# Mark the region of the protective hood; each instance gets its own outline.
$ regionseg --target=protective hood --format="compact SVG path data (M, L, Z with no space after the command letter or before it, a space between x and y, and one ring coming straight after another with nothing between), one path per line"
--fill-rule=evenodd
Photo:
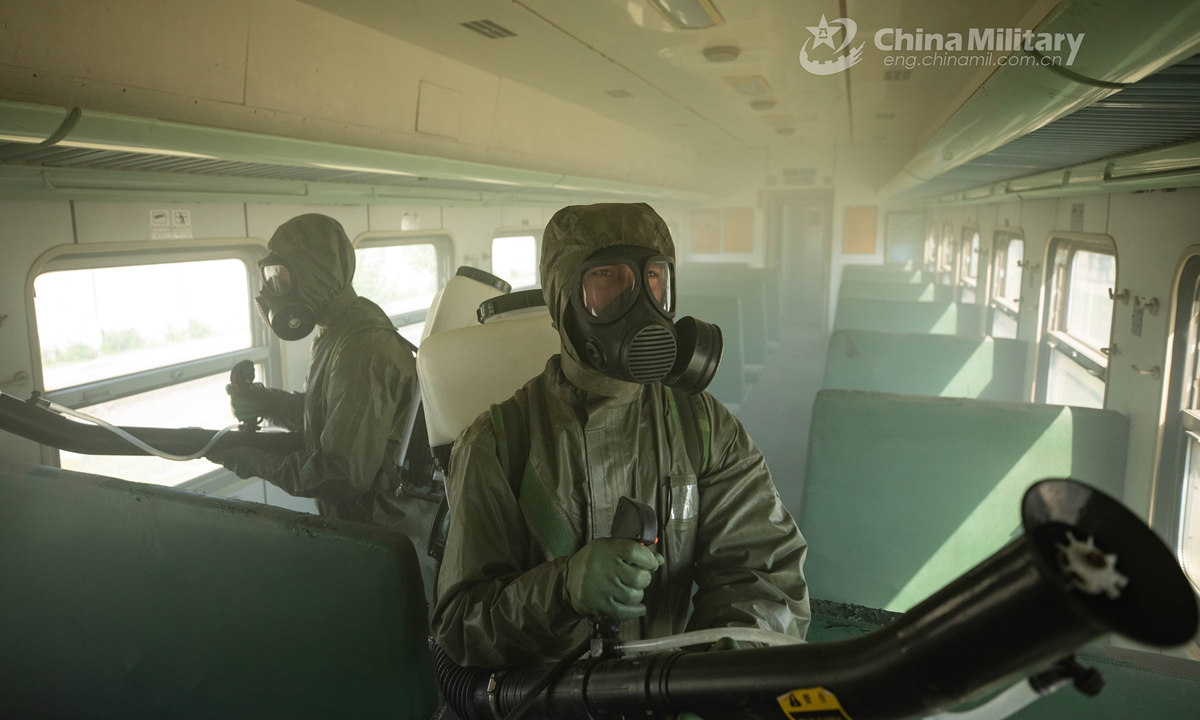
M312 308L320 325L328 325L332 309L346 305L355 297L352 284L355 267L355 251L342 226L335 219L319 214L306 214L288 220L278 228L268 243L269 251L287 263L296 285L295 299Z
M665 221L646 203L603 203L583 206L568 206L558 211L546 226L543 237L540 268L544 297L554 324L559 333L563 357L563 368L569 379L583 389L602 395L614 396L637 390L637 384L616 380L588 367L580 357L567 336L563 319L569 305L570 288L573 276L587 258L600 250L615 246L634 246L647 248L674 259L675 248Z

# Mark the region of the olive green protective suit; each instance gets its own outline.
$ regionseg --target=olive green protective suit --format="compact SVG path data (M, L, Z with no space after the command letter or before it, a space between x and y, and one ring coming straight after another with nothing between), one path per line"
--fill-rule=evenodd
M435 504L396 493L399 477L393 470L412 405L420 400L414 355L400 339L387 314L370 300L357 296L351 285L355 267L355 251L340 224L325 215L309 214L284 222L269 241L269 250L288 263L300 300L315 310L318 329L313 343L305 393L266 389L262 411L267 419L305 436L306 451L282 456L248 447L209 456L244 477L259 476L294 496L315 498L322 516L375 524L405 531L416 545L430 602L435 566L425 551Z
M778 496L763 457L729 410L706 393L700 395L710 423L707 468L703 473L689 463L681 428L671 409L671 395L661 384L639 385L613 379L583 366L562 329L571 276L592 253L613 245L642 245L673 257L675 249L664 221L646 204L607 204L564 208L553 217L544 233L541 267L545 299L563 340L562 354L549 359L544 372L518 391L529 413L529 453L518 501L501 469L491 417L486 412L459 436L452 454L448 487L451 520L434 616L435 640L459 664L494 668L554 662L587 637L590 624L574 610L564 590L569 557L593 539L608 537L618 500L626 494L656 509L660 531L656 548L667 559L645 591L646 616L622 623L622 638L662 637L693 629L733 626L757 627L804 637L809 621L809 603L802 568L807 545Z

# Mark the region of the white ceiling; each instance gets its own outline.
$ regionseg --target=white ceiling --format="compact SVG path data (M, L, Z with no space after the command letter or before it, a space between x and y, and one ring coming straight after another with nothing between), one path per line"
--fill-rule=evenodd
M742 151L788 144L882 144L916 149L990 73L990 69L941 67L915 69L908 80L886 81L882 55L870 40L880 26L964 33L971 27L1033 27L1056 2L1045 0L1010 0L1004 3L954 0L803 0L714 0L726 24L705 30L683 31L673 28L644 0L302 0L308 4L462 62L517 81L635 127L705 151ZM856 42L867 42L863 61L846 73L820 78L800 68L798 52L823 14L831 20L846 15L859 23ZM750 75L766 77L777 105L769 111L756 111L724 78ZM515 37L488 40L460 23L488 19L516 33ZM733 44L743 50L735 62L708 63L701 53L705 47ZM622 89L632 96L620 100L606 93ZM790 137L776 134L780 126L796 128Z

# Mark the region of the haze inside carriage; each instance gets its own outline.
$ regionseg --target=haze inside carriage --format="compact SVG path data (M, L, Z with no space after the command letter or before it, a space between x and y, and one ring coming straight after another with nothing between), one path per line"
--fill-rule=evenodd
M906 612L1020 534L1020 494L1044 477L1074 477L1119 499L1162 538L1197 586L1200 502L1195 466L1196 286L1196 8L1190 3L855 3L820 7L770 0L574 4L254 0L154 7L133 1L10 7L0 11L0 216L0 421L0 456L37 465L4 472L10 512L0 548L42 547L44 555L3 554L6 577L28 577L27 605L7 605L9 618L36 611L52 626L79 628L96 653L58 651L41 624L19 635L38 651L27 656L25 699L54 695L44 679L88 656L93 677L120 681L84 685L133 715L149 696L195 702L201 686L215 714L233 696L271 708L335 707L395 714L397 705L357 706L350 688L299 682L273 685L262 671L321 623L319 572L305 586L296 568L357 569L343 576L376 609L406 597L408 549L313 516L314 503L203 463L147 457L113 434L24 400L35 390L60 407L92 414L185 456L232 422L223 388L233 366L247 360L268 386L303 391L309 343L275 340L252 307L265 240L287 218L313 211L337 218L358 247L357 291L377 301L408 340L432 351L457 333L434 326L461 267L536 289L542 225L562 206L600 202L650 202L676 238L677 312L720 326L725 350L708 392L733 411L767 459L780 494L811 544L806 569L814 598L813 646L876 627L886 615L850 605ZM1196 703L1195 641L1161 652L1110 638L1081 652L1108 679L1103 708L1062 692L1022 710L1023 716L1179 715ZM366 667L357 697L379 697L388 673L402 673L431 698L432 667L418 623L379 634L384 644L327 641L331 668ZM537 373L471 338L422 373L460 398L481 399L464 380ZM489 339L540 367L555 348L542 324L525 340ZM224 556L185 591L172 584L203 550L218 532ZM253 516L293 532L263 557L290 558L267 570L248 562L265 541ZM478 325L474 295L444 316L481 337L517 315ZM96 618L133 616L149 630L135 640L108 637ZM175 661L183 637L208 637L212 652ZM392 641L413 652L410 668L378 660ZM265 577L256 595L228 578ZM92 570L68 560L83 545ZM217 499L143 487L157 483ZM70 470L126 480L80 480Z

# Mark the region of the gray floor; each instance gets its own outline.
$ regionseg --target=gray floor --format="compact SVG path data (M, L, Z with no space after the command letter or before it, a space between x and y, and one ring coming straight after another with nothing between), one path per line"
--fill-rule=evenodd
M751 387L748 399L739 410L738 416L754 441L764 454L781 497L792 514L798 516L803 495L805 465L813 402L822 382L827 341L819 324L784 324L781 329L780 345L769 357L761 376Z

